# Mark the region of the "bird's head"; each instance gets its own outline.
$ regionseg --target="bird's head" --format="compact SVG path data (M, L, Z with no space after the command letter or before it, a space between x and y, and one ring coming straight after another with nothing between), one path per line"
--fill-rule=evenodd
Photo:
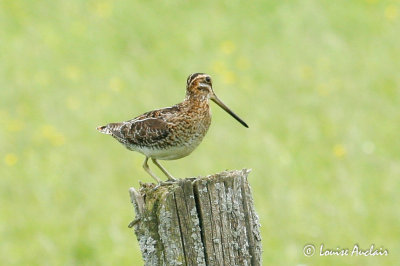
M201 73L195 73L190 75L187 79L186 95L187 99L194 99L202 101L207 101L210 99L220 106L223 109L227 112L245 127L248 127L248 125L232 111L217 97L213 90L212 85L212 81L211 77L207 74Z
M202 73L195 73L188 76L187 83L186 92L188 97L197 98L201 100L204 100L212 98L211 97L214 93L212 87L212 80L210 76L206 74Z

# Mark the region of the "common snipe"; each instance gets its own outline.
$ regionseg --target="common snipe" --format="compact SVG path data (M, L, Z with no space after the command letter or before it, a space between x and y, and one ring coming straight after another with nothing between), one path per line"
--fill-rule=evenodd
M176 180L165 168L161 166L157 160L174 160L187 156L199 145L206 133L211 123L211 113L209 103L209 99L211 99L243 125L248 128L248 125L219 100L212 89L212 81L209 75L202 73L196 73L189 76L187 80L186 91L186 96L184 101L171 107L155 110L145 113L131 120L118 123L112 123L97 128L101 133L108 134L112 136L130 150L139 152L146 156L143 166L146 171L160 184L160 179L151 171L148 165L148 159L151 158L155 165L159 167L163 173L167 176L170 181Z

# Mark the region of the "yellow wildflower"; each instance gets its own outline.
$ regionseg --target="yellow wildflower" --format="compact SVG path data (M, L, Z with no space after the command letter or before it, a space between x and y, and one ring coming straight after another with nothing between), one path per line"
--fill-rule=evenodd
M16 164L18 160L17 156L15 154L11 153L10 153L6 155L4 160L5 162L8 166L12 166Z
M329 94L330 90L327 84L323 83L321 83L316 86L316 87L318 94L322 96L327 96Z
M222 42L220 47L221 51L225 54L231 54L236 49L235 44L231 41L225 41L223 42Z
M390 6L387 6L384 13L386 18L387 19L391 21L393 21L397 18L398 14L397 7L393 5L388 5Z
M309 79L312 78L313 72L311 67L307 65L305 65L301 67L300 72L301 78L305 79Z
M20 120L12 120L7 123L7 130L12 132L16 132L21 131L24 127L24 125L22 121Z
M339 144L338 144L333 147L333 151L334 155L338 158L344 158L342 157L346 156L346 152L347 153L346 149L343 145Z
M103 2L96 3L94 6L94 11L96 15L102 18L107 18L111 16L113 7L112 8L112 3L103 1Z
M226 66L224 62L222 61L215 61L212 66L213 72L218 73L216 74L220 74L224 72L225 70L226 72Z
M222 78L223 76L223 82L227 84L232 84L236 81L236 77L234 73L233 72L226 70L228 71L224 71Z
M64 135L57 131L53 126L49 125L46 125L42 127L41 132L43 137L49 141L54 146L60 146L64 144L65 140L65 139Z
M81 72L79 68L75 66L67 66L64 70L64 75L69 79L75 81L79 80L80 76L81 76Z
M112 91L116 92L120 92L121 91L123 87L123 83L121 79L117 77L114 77L110 79L109 83L109 87L110 87Z

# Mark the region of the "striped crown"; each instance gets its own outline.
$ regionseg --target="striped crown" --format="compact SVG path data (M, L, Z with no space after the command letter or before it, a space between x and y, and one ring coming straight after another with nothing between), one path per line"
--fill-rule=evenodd
M207 75L204 73L195 73L190 75L189 75L187 79L187 87L190 85L195 78L201 75Z

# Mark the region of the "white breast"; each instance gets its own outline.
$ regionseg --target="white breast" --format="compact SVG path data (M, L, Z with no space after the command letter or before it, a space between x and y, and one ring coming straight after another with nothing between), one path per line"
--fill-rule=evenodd
M200 141L191 143L187 145L181 146L172 146L167 149L153 149L145 147L134 147L134 150L143 154L148 157L163 160L173 160L185 157L187 156L197 147L201 140Z

